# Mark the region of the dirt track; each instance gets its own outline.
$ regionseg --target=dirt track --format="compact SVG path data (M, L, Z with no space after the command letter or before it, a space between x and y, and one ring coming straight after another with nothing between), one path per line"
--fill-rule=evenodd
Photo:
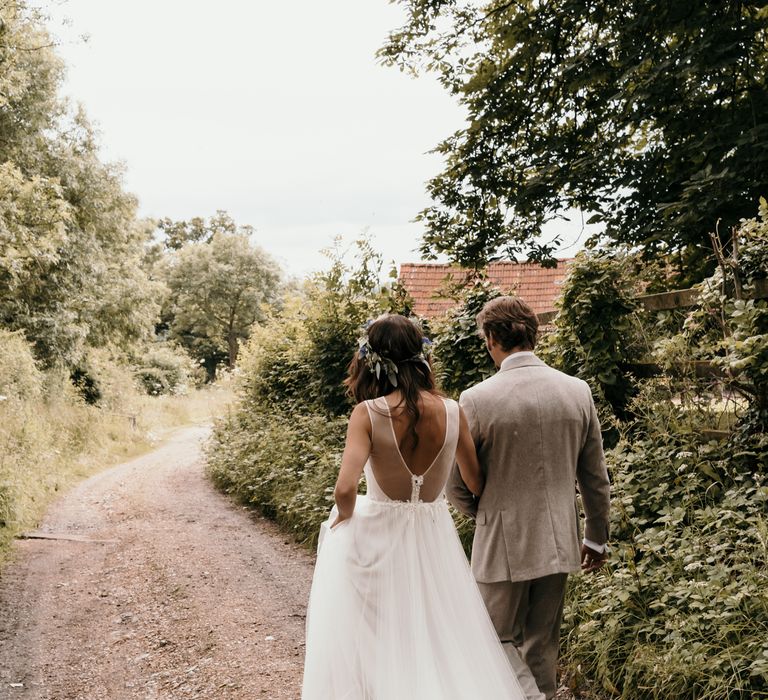
M15 561L6 568L0 581L0 698L83 700L135 698L298 698L302 668L305 608L313 564L311 557L291 543L268 522L253 517L216 492L204 477L200 449L207 432L201 427L178 431L163 447L143 457L108 470L80 484L51 508L39 533L98 541L70 539L31 539L18 541Z
M248 700L298 700L300 693L306 604L314 561L304 550L291 543L273 524L233 505L229 499L215 491L204 475L201 446L208 432L203 427L180 430L157 451L97 474L66 494L50 509L37 535L52 539L28 539L17 542L15 559L0 576L0 700L96 700L210 698ZM557 700L572 700L573 694L561 687Z

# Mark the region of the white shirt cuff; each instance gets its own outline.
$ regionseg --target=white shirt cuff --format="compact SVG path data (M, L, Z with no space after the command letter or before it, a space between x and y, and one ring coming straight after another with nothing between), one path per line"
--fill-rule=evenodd
M607 550L607 544L598 544L586 538L583 539L583 544L592 549L600 553L605 553Z

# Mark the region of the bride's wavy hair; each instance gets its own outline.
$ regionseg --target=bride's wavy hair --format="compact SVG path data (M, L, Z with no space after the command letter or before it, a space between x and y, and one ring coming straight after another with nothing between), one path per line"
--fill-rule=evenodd
M349 365L347 378L344 383L349 394L357 403L387 395L397 390L401 392L402 398L395 408L403 410L408 417L409 427L400 445L410 439L412 450L418 443L419 439L415 427L421 415L419 407L419 392L426 391L435 395L442 395L436 388L430 359L423 354L424 338L421 328L411 320L399 314L385 314L374 321L367 329L367 345L355 353ZM371 351L380 357L384 364L392 363L396 368L396 387L392 382L390 373L382 366L377 374L366 354Z

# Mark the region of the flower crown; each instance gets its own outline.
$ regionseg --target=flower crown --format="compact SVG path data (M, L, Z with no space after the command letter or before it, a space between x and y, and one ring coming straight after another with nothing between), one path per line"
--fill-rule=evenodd
M369 343L367 329L373 321L369 321L366 325L366 331L358 340L359 346L358 357L364 360L369 370L379 379L383 371L387 377L393 387L398 388L398 363L374 350ZM432 342L428 337L422 337L422 351L409 358L400 361L400 364L410 362L423 363L430 372L431 367L428 361L431 352Z

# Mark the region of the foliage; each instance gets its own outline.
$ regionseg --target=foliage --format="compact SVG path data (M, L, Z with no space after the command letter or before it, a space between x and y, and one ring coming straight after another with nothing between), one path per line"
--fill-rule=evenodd
M166 218L160 220L157 225L163 236L163 243L168 250L179 250L189 243L210 243L217 233L226 234L239 234L249 237L254 233L253 226L239 226L225 210L217 210L216 214L206 219L202 217L194 217L188 221L176 221Z
M137 389L134 370L130 366L128 358L115 348L89 349L77 365L69 371L69 377L80 398L87 404L106 410L119 410L124 401L124 397L133 395Z
M568 662L612 693L634 700L677 698L720 699L768 697L768 443L763 402L768 374L768 333L765 300L733 299L738 277L746 293L766 274L764 251L768 212L763 204L760 219L744 221L735 235L737 256L700 285L700 296L678 329L656 341L653 358L666 371L664 376L640 382L626 412L631 419L620 423L621 441L607 454L613 482L613 549L609 574L599 579L577 579L566 613ZM693 360L708 360L726 371L722 377L697 376ZM728 440L706 440L711 429L730 430Z
M740 424L741 433L768 432L768 300L764 299L723 299L723 309L727 330L720 346L724 353L714 361L732 377L732 387L749 399L750 408ZM745 293L754 292L756 281L768 279L768 202L762 199L758 218L745 221L734 234L737 256L732 274L737 275Z
M436 360L435 367L436 373L441 389L455 398L464 390L491 376L495 371L493 362L478 331L476 318L486 302L501 295L501 291L495 287L486 279L479 278L458 290L455 294L458 305L435 323L434 351Z
M307 299L310 310L307 316L306 326L309 342L310 362L313 369L313 378L309 387L316 396L322 410L334 415L346 415L351 406L342 383L346 377L348 365L357 347L357 339L365 322L386 310L387 291L379 282L382 263L381 257L373 251L369 241L364 238L355 242L354 257L348 262L349 251L344 251L338 239L330 250L325 251L330 263L328 270L315 275L313 282L308 288Z
M754 282L768 278L768 200L761 196L759 207L758 217L742 221L736 233L737 241L742 245L738 248L737 259L738 268L746 284L754 284Z
M611 241L642 247L649 256L680 250L679 275L696 281L712 267L702 258L710 233L721 219L724 232L750 213L768 184L768 47L768 12L762 3L652 0L517 2L505 0L395 0L407 12L405 25L392 33L379 54L383 61L411 71L433 70L446 88L466 107L468 125L440 143L436 150L444 156L445 170L430 181L428 189L436 203L420 214L428 229L421 250L428 255L446 253L462 265L480 267L499 254L513 258L526 250L532 259L550 260L557 241L542 244L538 238L544 224L572 207L592 214L589 223L602 222Z
M266 307L276 301L278 289L279 271L275 262L261 249L252 245L246 234L216 232L208 243L189 243L169 258L165 274L169 295L170 337L180 343L195 358L213 364L214 371L220 357L226 357L227 366L232 370L237 360L241 341L247 338L253 324L264 319Z
M320 523L327 517L333 502L333 489L339 469L346 424L346 418L331 418L315 413L284 413L275 407L271 412L256 413L241 406L217 424L208 452L208 472L218 487L277 522L291 532L298 541L312 547L316 545Z
M165 285L149 276L148 251L154 226L137 217L137 200L124 190L122 166L101 161L97 136L82 110L73 110L58 94L65 68L55 54L53 41L44 28L45 16L24 0L9 0L0 4L0 547L23 528L32 526L56 491L97 468L152 444L152 431L185 421L189 400L176 397L149 398L138 394L132 364L143 355L153 336ZM168 388L182 389L181 365L165 353L150 352L146 362Z
M557 302L558 314L554 321L555 329L542 343L541 355L558 369L586 380L597 397L606 403L611 413L622 419L627 418L627 404L634 391L634 381L624 365L638 358L640 345L636 303L634 298L638 291L637 277L630 257L614 251L580 252L571 265ZM603 410L604 419L609 415Z
M0 329L0 401L4 401L10 398L21 399L33 399L39 396L42 390L42 376L29 346L20 333L14 333Z
M768 568L766 544L768 537L768 487L765 474L753 473L759 461L752 455L743 466L735 464L733 444L701 441L700 434L717 417L674 404L675 393L652 381L633 402L633 412L640 417L618 446L608 453L613 483L613 550L608 571L597 580L577 577L566 612L567 654L570 664L623 698L635 700L676 698L727 699L762 697L768 690ZM762 461L768 453L768 444L762 434Z
M350 260L338 241L327 253L331 262L328 270L314 275L297 295L287 298L280 310L273 310L262 325L254 327L242 363L242 383L245 396L252 410L293 410L297 412L316 412L337 416L346 415L351 408L343 383L361 328L367 319L375 317L385 310L388 298L386 289L380 287L378 277L381 262L366 240L355 243L355 256Z
M414 311L415 301L404 283L399 277L397 267L393 265L390 271L389 276L391 283L385 293L386 301L385 303L387 312L397 314L408 317L415 317L416 315ZM420 319L421 326L427 331L427 319Z
M305 296L296 296L285 300L281 311L272 311L264 322L254 327L249 340L244 349L239 367L243 405L255 411L268 411L273 407L280 407L300 413L317 410L317 397L312 388L315 383L314 368L310 343L305 325L308 306Z
M170 394L185 394L188 388L190 358L183 353L171 347L161 346L150 350L139 367L136 371L136 378L147 393L151 395Z
M0 7L0 327L23 331L43 366L63 365L72 368L82 361L89 348L141 343L150 336L158 309L155 299L159 291L142 270L141 257L151 229L136 218L137 201L123 190L121 168L100 162L95 134L82 111L72 113L56 93L63 77L63 66L55 55L40 15L21 0L12 0Z

